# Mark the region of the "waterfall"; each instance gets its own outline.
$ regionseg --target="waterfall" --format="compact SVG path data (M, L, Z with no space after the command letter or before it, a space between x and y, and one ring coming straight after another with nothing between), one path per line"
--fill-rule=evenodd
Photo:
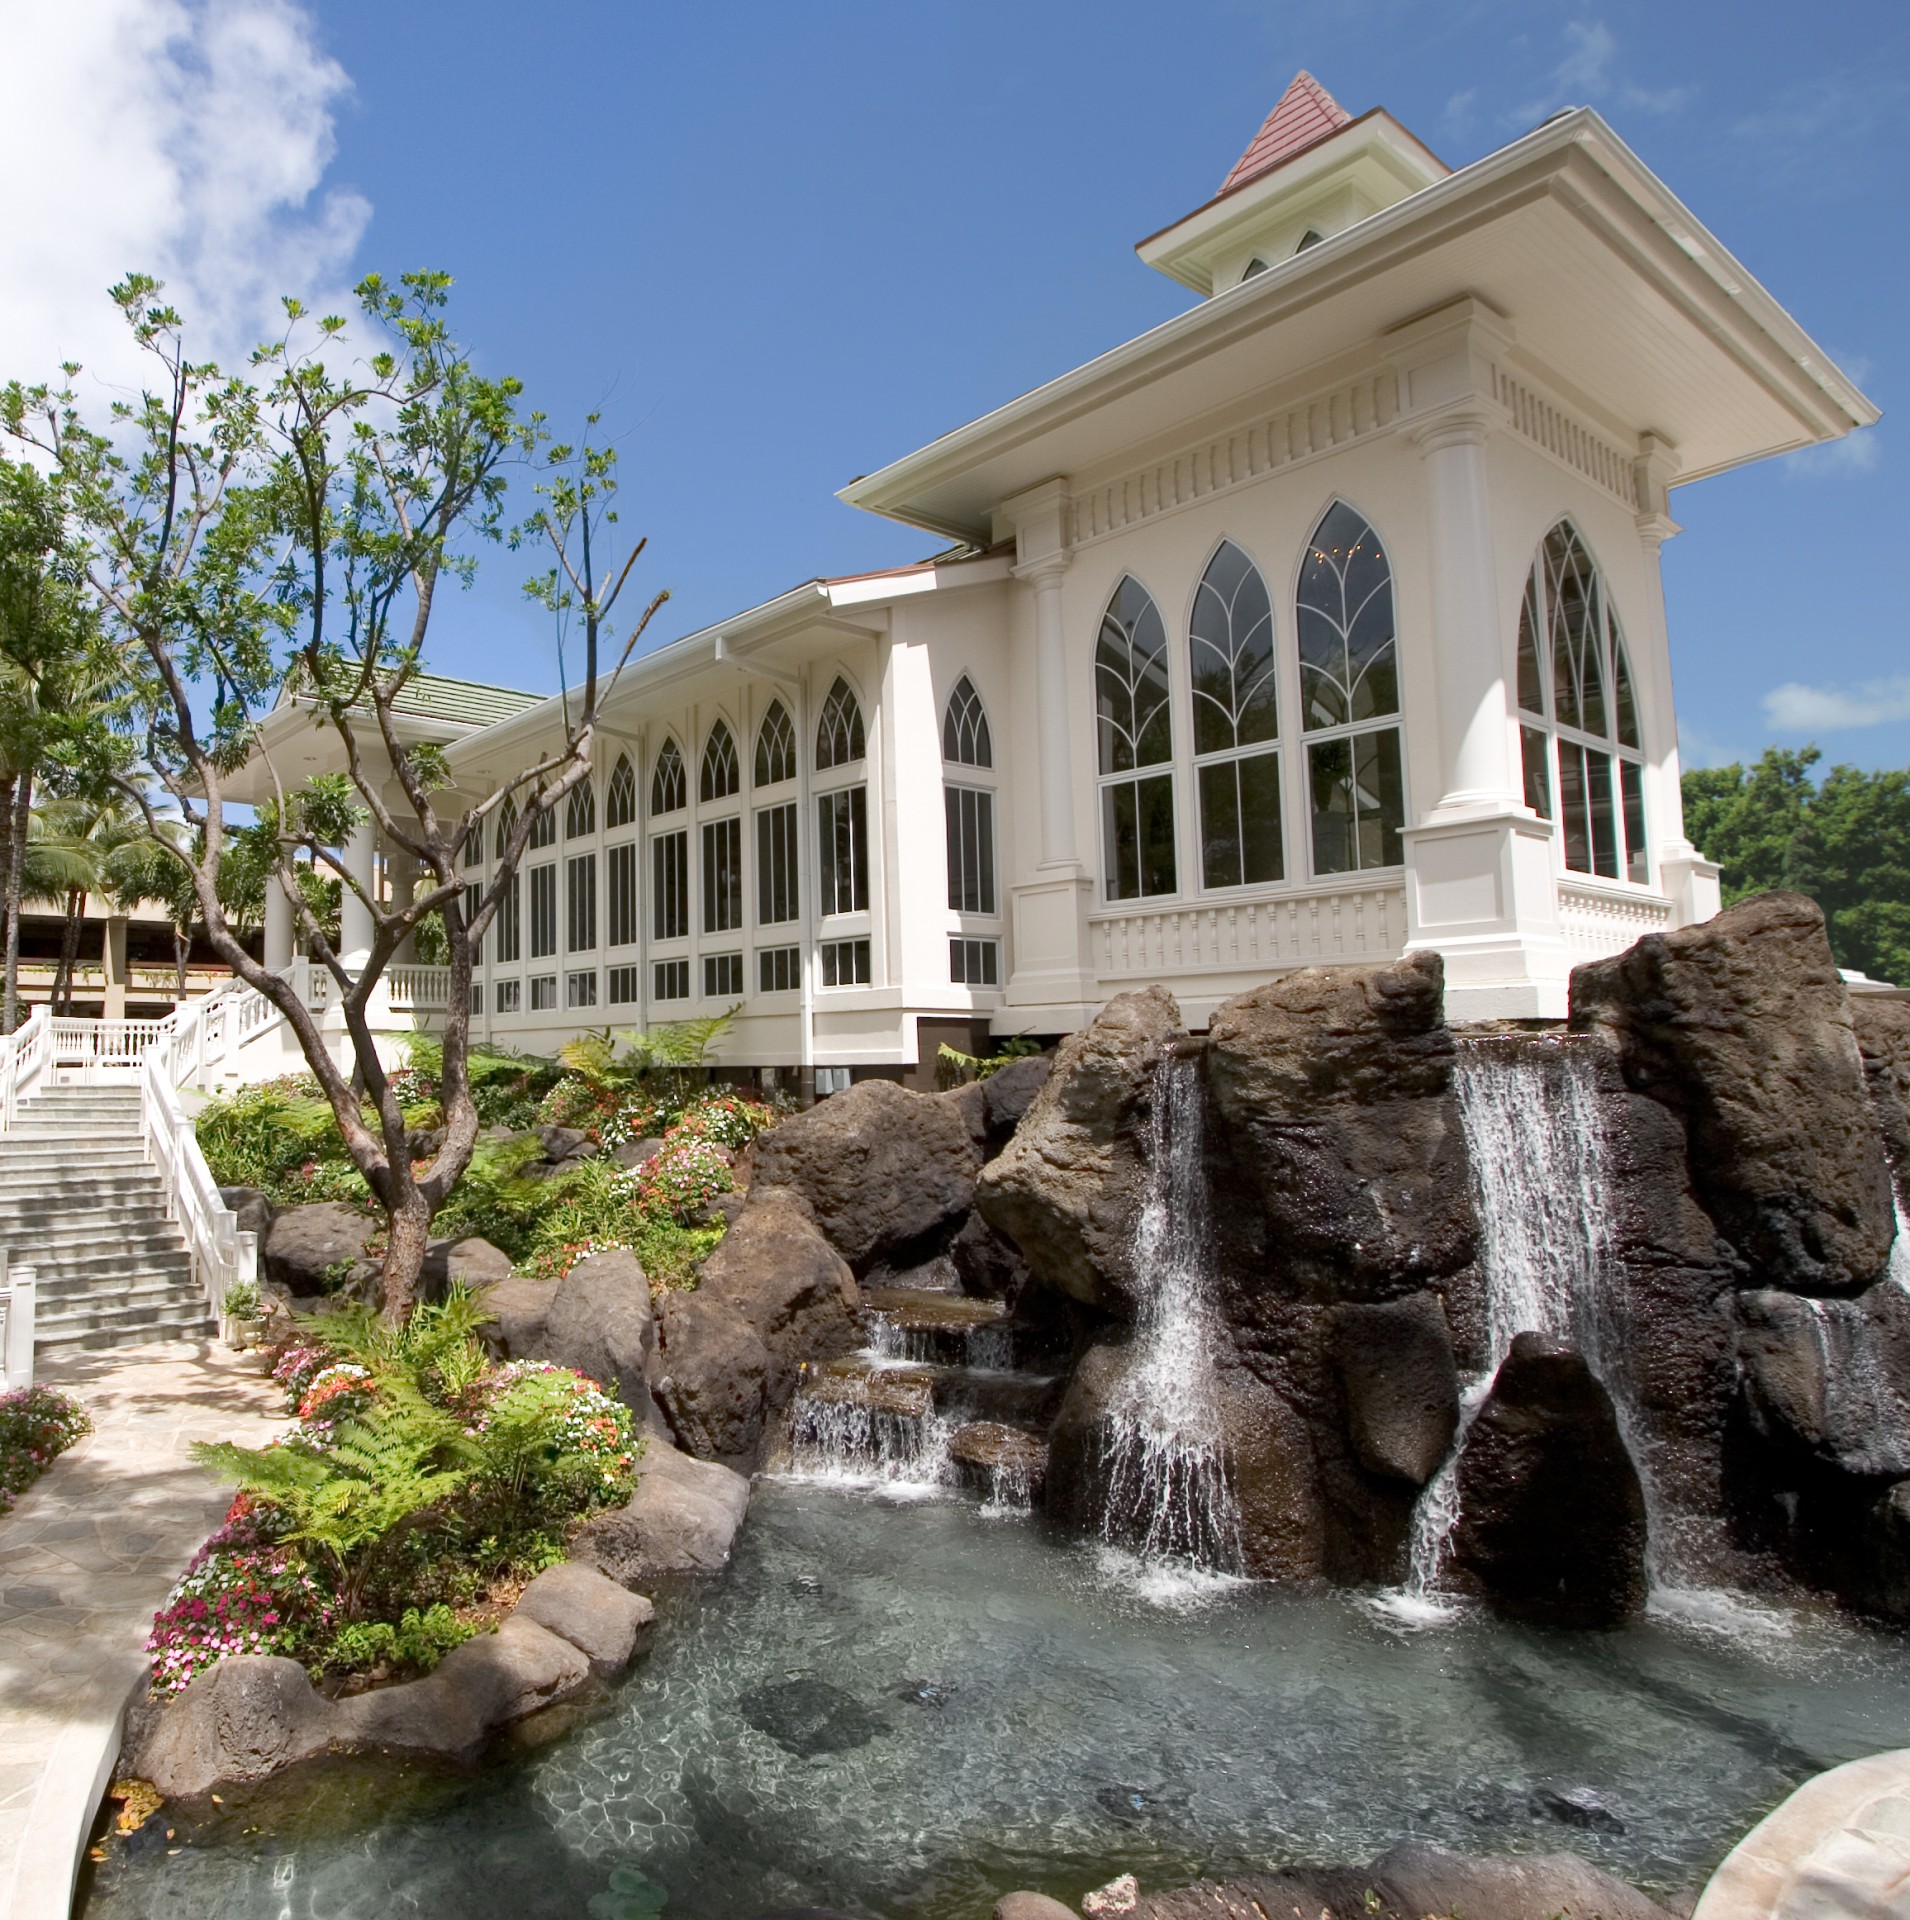
M1104 1538L1150 1559L1189 1562L1231 1574L1242 1566L1239 1515L1229 1477L1215 1371L1226 1336L1218 1305L1206 1161L1205 1092L1197 1060L1169 1058L1156 1070L1147 1183L1135 1238L1133 1267L1142 1300L1129 1363L1109 1399L1104 1454L1107 1488L1102 1524Z
M1485 1367L1463 1392L1460 1427L1450 1454L1415 1508L1408 1592L1422 1601L1436 1588L1458 1516L1457 1469L1467 1431L1516 1335L1526 1330L1572 1341L1611 1393L1623 1437L1645 1488L1649 1520L1652 1503L1648 1465L1622 1366L1622 1331L1614 1321L1608 1275L1613 1243L1605 1130L1595 1065L1583 1047L1486 1040L1460 1042L1454 1069L1454 1090L1466 1138L1487 1302L1488 1355Z
M1891 1246L1887 1275L1888 1279L1906 1292L1910 1292L1910 1221L1907 1221L1901 1198L1894 1198L1895 1233ZM1893 1196L1897 1188L1893 1170Z

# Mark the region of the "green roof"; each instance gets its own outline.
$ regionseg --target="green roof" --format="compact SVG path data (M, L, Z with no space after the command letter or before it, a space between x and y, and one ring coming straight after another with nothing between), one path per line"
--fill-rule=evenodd
M542 703L547 696L447 677L418 673L411 676L393 703L393 711L473 728L488 727ZM290 676L282 686L276 704L282 705L298 692Z

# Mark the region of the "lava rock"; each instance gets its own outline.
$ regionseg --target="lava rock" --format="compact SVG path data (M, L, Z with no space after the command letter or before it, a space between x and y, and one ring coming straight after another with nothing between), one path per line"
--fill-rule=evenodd
M301 1663L277 1656L239 1655L226 1657L198 1675L146 1725L145 1736L129 1757L134 1770L169 1799L193 1798L225 1785L250 1784L329 1747L332 1730L332 1707L316 1693Z
M1910 1212L1910 997L1873 993L1849 994L1849 1004L1873 1107L1883 1134L1900 1208Z
M654 1417L649 1383L658 1345L649 1281L635 1255L623 1249L609 1249L580 1258L554 1289L534 1357L571 1368L600 1384L630 1408L639 1426Z
M805 1757L853 1750L890 1731L887 1720L832 1683L810 1676L759 1687L740 1697L737 1707L745 1721L790 1751Z
M1531 1332L1517 1335L1465 1440L1458 1465L1459 1518L1453 1533L1454 1566L1498 1607L1514 1617L1569 1626L1613 1625L1641 1609L1645 1599L1646 1514L1638 1474L1624 1446L1610 1396L1578 1352L1565 1343Z
M484 1287L477 1296L479 1305L491 1317L481 1332L486 1343L499 1358L513 1361L541 1357L542 1337L560 1281L513 1275Z
M510 1256L481 1237L469 1236L455 1239L435 1238L428 1242L419 1282L420 1298L441 1300L453 1285L475 1292L509 1278L513 1269Z
M1028 1265L1018 1246L984 1217L980 1211L972 1212L950 1247L950 1256L964 1292L983 1298L1015 1299L1030 1279Z
M1708 1213L1766 1283L1816 1293L1856 1290L1883 1271L1893 1234L1893 1206L1882 1134L1870 1101L1847 994L1826 940L1821 910L1799 893L1754 895L1709 921L1644 938L1622 954L1575 969L1571 988L1572 1026L1594 1032L1618 1053L1628 1084L1670 1106L1684 1121L1695 1188Z
M481 1634L451 1650L423 1685L433 1684L464 1699L485 1728L495 1728L571 1698L583 1689L590 1676L590 1661L579 1648L515 1611L492 1633Z
M727 1563L734 1537L748 1508L749 1481L726 1467L692 1458L653 1434L646 1437L633 1496L624 1507L592 1516L573 1535L572 1560L590 1565L628 1589L643 1588L670 1574L715 1574Z
M996 1070L982 1085L984 1093L984 1114L988 1154L998 1154L1019 1126L1053 1072L1056 1058L1051 1052L1020 1058Z
M632 1169L645 1163L660 1151L663 1143L660 1137L650 1136L642 1139L623 1142L610 1150L610 1157L625 1169Z
M1856 1299L1814 1299L1772 1289L1747 1292L1737 1300L1740 1323L1737 1346L1751 1422L1764 1439L1794 1442L1850 1475L1895 1479L1910 1474L1910 1296L1890 1282L1879 1282Z
M598 1679L612 1679L626 1669L639 1650L647 1646L654 1627L654 1608L647 1597L633 1593L592 1566L572 1560L546 1569L525 1586L513 1616L526 1618L583 1652Z
M1622 1834L1625 1830L1624 1822L1594 1790L1582 1787L1560 1789L1542 1787L1532 1791L1528 1803L1533 1813L1561 1824L1596 1832Z
M827 1240L860 1274L880 1259L919 1247L924 1255L952 1234L972 1204L981 1158L962 1113L938 1095L913 1093L889 1081L869 1079L785 1121L752 1143L751 1187L785 1187L803 1196Z
M1221 1004L1210 1025L1206 1062L1215 1113L1243 1182L1259 1199L1273 1272L1288 1283L1329 1298L1386 1298L1460 1269L1473 1258L1476 1240L1462 1124L1451 1091L1453 1041L1443 1017L1443 967L1436 953L1415 953L1387 965L1301 969Z
M380 1263L366 1251L380 1224L373 1217L341 1202L320 1202L284 1208L274 1217L262 1248L264 1276L297 1297L337 1292L363 1294L369 1289L374 1295L380 1276Z
M665 1295L659 1318L661 1346L653 1395L678 1445L698 1458L736 1463L751 1470L764 1442L772 1364L768 1349L732 1304L700 1291Z
M994 1903L991 1920L1080 1920L1075 1911L1052 1897L1031 1891L1021 1890L1005 1894Z
M1131 1265L1135 1227L1146 1184L1143 1139L1155 1070L1181 1038L1179 1006L1165 989L1152 987L1114 997L1087 1027L1068 1037L1057 1051L1051 1071L1002 1153L982 1170L975 1203L987 1221L1017 1243L1038 1280L1087 1304L1130 1315L1137 1292Z
M237 1215L237 1230L243 1232L252 1232L257 1235L262 1249L277 1210L272 1201L259 1189L242 1186L220 1187L220 1198L223 1205Z
M936 1096L959 1116L978 1154L987 1158L986 1083L978 1081L971 1081Z
M1006 1490L1019 1490L1030 1503L1038 1503L1045 1484L1049 1445L1038 1435L994 1421L969 1421L950 1435L948 1455L963 1483L988 1497Z
M546 1161L556 1164L593 1156L598 1149L586 1130L551 1124L535 1128Z
M1369 1472L1422 1487L1434 1476L1449 1450L1459 1421L1459 1377L1444 1311L1437 1297L1423 1293L1386 1303L1344 1303L1333 1310L1333 1354L1347 1404L1348 1435L1356 1460Z

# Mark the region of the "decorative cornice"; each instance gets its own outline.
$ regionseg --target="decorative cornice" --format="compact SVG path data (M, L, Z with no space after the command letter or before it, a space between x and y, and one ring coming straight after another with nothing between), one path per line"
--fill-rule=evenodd
M1608 493L1634 514L1641 510L1632 456L1495 362L1493 370L1494 395L1505 411L1508 425L1525 440Z

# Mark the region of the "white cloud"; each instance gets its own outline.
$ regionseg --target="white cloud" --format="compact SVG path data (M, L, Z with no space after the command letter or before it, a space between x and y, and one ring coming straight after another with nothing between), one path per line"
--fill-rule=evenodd
M1550 73L1545 91L1507 115L1507 124L1520 129L1531 128L1567 106L1615 101L1624 110L1663 115L1678 111L1691 97L1691 88L1647 89L1618 79L1613 73L1619 45L1604 21L1574 21L1565 25L1565 53Z
M296 0L92 0L56 7L39 0L0 0L0 33L12 81L0 127L0 303L0 378L49 379L63 359L78 359L109 384L130 382L138 360L105 290L132 268L158 274L192 327L195 354L236 361L275 324L279 295L292 292L327 311L342 308L350 263L371 209L352 191L320 191L335 149L333 110L351 84L343 70L318 49L311 19Z
M1875 428L1853 430L1837 440L1791 453L1784 462L1785 471L1792 476L1819 477L1869 473L1877 469L1882 459L1883 443Z
M1789 682L1764 695L1763 704L1768 723L1778 731L1825 732L1910 720L1910 675L1898 675L1845 687L1817 687Z

